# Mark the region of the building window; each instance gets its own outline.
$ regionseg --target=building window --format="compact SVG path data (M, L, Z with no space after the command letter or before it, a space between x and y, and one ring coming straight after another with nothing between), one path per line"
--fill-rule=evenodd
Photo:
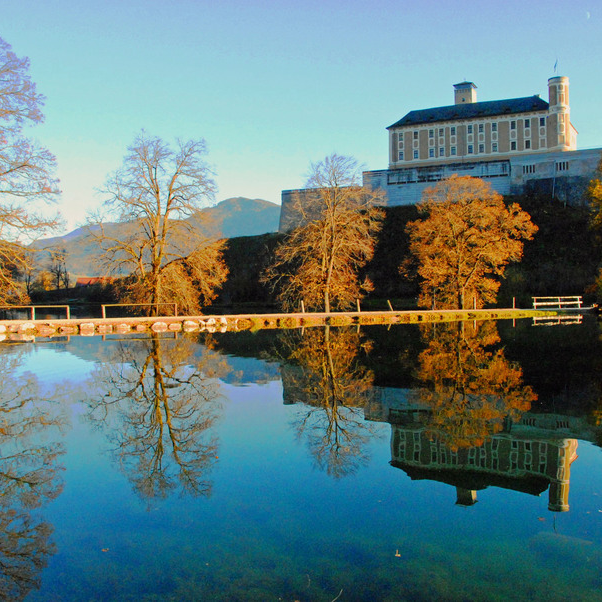
M456 128L455 126L451 126L450 130L450 134L451 136L455 136L456 134Z
M485 149L484 144L479 144L478 151L480 153L484 153L485 151Z
M522 169L523 175L531 174L535 173L535 165L523 165Z
M491 125L491 131L493 132L497 132L498 130L498 126L497 122L493 122Z
M434 138L434 131L433 129L429 129L428 133L428 137L430 138Z
M444 147L440 147L439 150L439 156L443 157L444 155L445 157L445 151Z
M539 119L539 123L540 127L545 127L545 117L540 117Z
M455 156L457 153L456 146L452 146L450 149L450 154L451 156Z
M479 133L483 133L484 129L484 125L483 124L479 124L478 127L478 131Z
M568 170L569 166L569 165L568 161L558 161L560 162L556 162L556 171L564 171Z
M526 141L525 139L525 149L530 149L531 147L531 141L527 139Z
M516 121L514 120L513 119L510 123L510 128L511 130L515 130L516 128Z
M398 159L399 161L403 161L404 159L404 153L403 151L399 151L398 155Z
M493 142L495 143L492 143L492 152L498 152L498 146L497 142Z
M414 131L413 134L413 138L414 140L418 140L418 131Z
M429 151L429 158L434 158L435 156L435 150L434 148L430 148Z
M516 141L511 141L511 150L515 151L517 147L517 145Z
M525 119L524 122L524 127L525 129L529 129L530 127L530 119Z
M471 144L468 145L467 154L473 154L473 145Z
M418 150L414 150L413 153L413 157L414 159L418 159Z
M473 132L473 125L471 124L467 126L467 132L468 134L472 134Z
M439 128L439 136L442 137L444 136L444 130L443 128Z

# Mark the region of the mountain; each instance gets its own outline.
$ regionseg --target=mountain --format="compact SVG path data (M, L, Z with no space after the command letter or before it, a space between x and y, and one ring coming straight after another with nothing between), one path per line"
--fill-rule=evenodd
M250 199L242 197L225 199L213 207L202 211L209 213L214 221L214 225L220 232L220 237L229 238L258 235L278 231L280 215L280 205L260 199Z
M202 230L205 236L212 238L229 238L258 235L278 231L280 215L280 205L260 199L251 199L243 197L225 199L214 206L201 210L203 216L198 222L193 218L189 218L192 224ZM98 244L91 238L87 227L81 227L65 235L38 240L32 246L39 250L65 249L67 258L67 270L73 276L96 276L100 275L93 261L98 255ZM116 223L109 223L104 226L113 235L117 234L123 225Z

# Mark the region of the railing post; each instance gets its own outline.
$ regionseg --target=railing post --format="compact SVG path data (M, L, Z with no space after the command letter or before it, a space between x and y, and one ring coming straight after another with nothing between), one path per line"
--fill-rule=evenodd
M106 319L106 307L103 303L103 305L101 305L101 313L102 319Z
M68 304L66 307L66 311L67 319L70 319L70 307Z
M35 321L35 306L32 305L31 308L31 320L34 321Z
M302 298L301 301L301 312L304 313L305 313L305 311L304 302Z
M360 304L360 300L358 299L356 299L357 308L357 312L360 313L361 311Z
M178 315L177 303L174 303L174 316L177 317Z

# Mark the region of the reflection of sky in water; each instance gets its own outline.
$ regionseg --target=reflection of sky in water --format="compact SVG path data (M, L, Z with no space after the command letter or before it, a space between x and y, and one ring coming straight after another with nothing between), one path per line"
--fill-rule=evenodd
M547 491L539 497L493 486L478 491L478 503L471 507L457 506L454 486L426 479L413 481L404 471L391 465L391 424L371 421L375 436L364 444L368 462L343 478L333 478L315 463L315 446L307 436L297 437L297 428L311 411L323 412L300 403L284 404L284 385L273 365L262 371L260 358L230 362L238 377L220 381L221 398L209 401L219 418L209 430L218 442L210 467L203 476L213 484L210 496L190 497L177 485L165 499L143 499L134 492L132 456L119 460L114 435L126 432L123 411L146 407L140 399L112 413L110 426L89 421L86 402L101 399L105 393L88 390L89 398L81 394L83 382L94 366L91 342L75 339L72 347L30 346L21 370L35 372L42 381L71 383L80 387L71 400L75 415L64 435L67 453L63 459L65 487L61 495L39 511L53 526L57 551L42 574L42 588L29 594L29 600L69 599L288 600L332 600L343 590L339 600L522 599L526 600L597 599L602 571L602 454L598 446L580 440L571 472L570 512L549 513ZM172 461L166 453L164 465ZM252 375L261 375L255 384Z
M61 347L57 347L34 344L28 344L26 348L27 353L23 355L23 360L16 375L27 372L34 373L41 382L48 385L67 381L80 382L89 376L94 366L94 362L72 355Z

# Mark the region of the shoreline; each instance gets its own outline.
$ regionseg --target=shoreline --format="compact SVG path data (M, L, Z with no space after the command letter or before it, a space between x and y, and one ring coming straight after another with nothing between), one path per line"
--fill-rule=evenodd
M0 340L28 341L36 338L71 335L88 336L115 334L130 334L154 332L230 332L267 329L291 329L307 327L388 324L406 324L448 322L476 320L496 320L554 316L565 313L561 310L541 310L508 308L504 309L472 309L385 311L321 312L217 315L104 318L39 319L33 320L0 320Z

